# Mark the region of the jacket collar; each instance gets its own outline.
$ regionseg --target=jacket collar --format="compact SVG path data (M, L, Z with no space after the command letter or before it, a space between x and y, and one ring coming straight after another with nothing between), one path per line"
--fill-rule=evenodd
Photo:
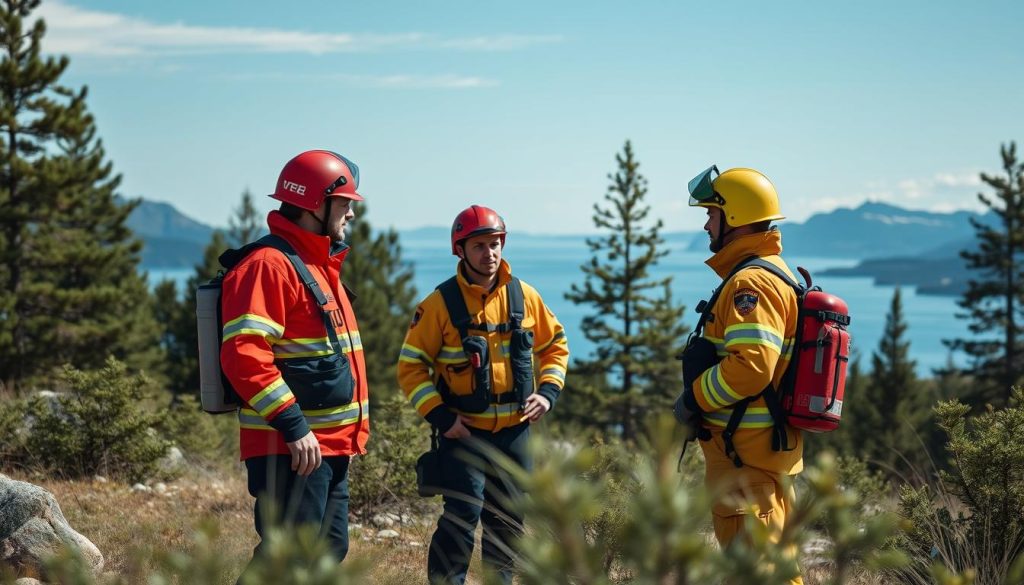
M340 263L347 255L349 246L343 242L332 242L328 236L323 236L309 231L297 225L283 216L279 211L273 210L268 215L267 222L271 233L284 237L295 249L301 258L315 264L326 264L329 260Z
M705 261L721 278L725 278L740 262L752 256L762 257L780 254L782 250L781 235L778 229L774 228L766 232L761 232L742 236L730 242L712 257Z
M493 290L489 291L483 287L472 283L466 278L465 273L467 269L464 265L466 261L460 260L456 271L457 281L464 292L477 296L488 295L498 290L510 282L512 275L510 266L506 260L502 259L499 266L496 285Z

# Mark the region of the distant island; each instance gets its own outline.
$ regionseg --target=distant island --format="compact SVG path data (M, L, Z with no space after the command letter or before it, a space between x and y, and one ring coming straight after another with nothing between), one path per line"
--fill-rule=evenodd
M906 209L878 202L867 202L853 209L843 208L813 215L803 223L783 222L785 251L796 256L853 259L861 259L855 267L828 269L820 274L838 277L871 277L877 284L911 286L920 294L959 296L965 290L969 274L958 252L974 245L974 231L969 221L972 217L992 222L994 215L982 216L966 211L939 213ZM186 216L169 203L142 200L129 216L128 225L143 241L142 269L190 268L201 260L204 250L216 229ZM704 233L679 232L664 234L666 241L693 250L706 250L707 241ZM400 232L404 241L414 241L418 238L433 238L448 231L443 227L424 227ZM565 238L584 238L580 235L566 235Z

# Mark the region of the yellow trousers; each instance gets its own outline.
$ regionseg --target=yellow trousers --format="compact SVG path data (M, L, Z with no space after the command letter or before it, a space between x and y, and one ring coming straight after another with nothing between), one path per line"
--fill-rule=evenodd
M756 515L756 521L768 528L773 542L777 542L786 522L787 516L791 513L795 495L792 485L783 485L782 474L746 466L737 469L730 463L729 467L723 466L707 467L706 472L706 484L711 493L716 494L716 500L712 510L715 535L721 547L725 548L735 540L747 538L746 529L747 519ZM803 585L803 579L798 576L788 582L792 585ZM794 545L787 553L795 557L798 553Z

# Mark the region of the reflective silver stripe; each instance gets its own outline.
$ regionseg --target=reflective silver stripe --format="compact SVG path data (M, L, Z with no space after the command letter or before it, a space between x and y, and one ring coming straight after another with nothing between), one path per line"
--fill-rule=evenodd
M765 428L773 426L774 422L770 414L766 411L747 411L742 418L739 428ZM731 408L704 414L703 416L706 421L717 426L727 426L728 423L734 411Z
M742 399L742 397L738 397L729 392L726 385L719 379L720 371L719 365L715 365L707 372L707 380L710 384L712 390L718 403L724 406L730 405Z
M565 335L563 331L558 331L553 337L550 341L541 347L535 348L534 352L537 353L541 352L545 350L552 345L560 341L565 339Z
M407 348L403 348L400 352L400 358L407 358L403 361L419 361L429 365L431 362L423 355L417 352Z
M266 337L277 338L281 333L281 331L269 324L255 319L241 319L224 327L222 337L226 339L242 333L244 329L247 333L260 334Z
M783 343L782 338L773 332L760 328L752 328L754 327L728 331L725 335L725 347L739 343L756 343L759 341L767 341L771 345L781 352Z
M540 376L542 378L547 375L553 376L557 378L564 383L565 379L565 373L559 369L555 368L547 368L541 371Z
M442 348L442 349L436 356L437 361L455 362L460 361L467 361L468 359L464 351L460 349L455 351L447 350Z
M421 402L425 400L432 394L440 396L437 392L435 387L431 384L427 383L417 390L410 396L409 400L417 409L421 403Z
M278 343L274 345L274 355L281 357L296 354L307 354L320 355L334 353L328 341L325 337L323 340L282 340Z
M356 422L361 419L369 419L369 404L367 400L359 403L353 402L339 408L304 411L303 415L311 429L328 428L343 426ZM240 425L244 428L266 430L274 430L263 417L259 416L255 411L248 409L240 409L239 418Z
M268 414L276 404L283 401L282 399L291 394L290 389L286 383L281 383L281 385L259 398L257 402L249 404L252 408L262 415Z

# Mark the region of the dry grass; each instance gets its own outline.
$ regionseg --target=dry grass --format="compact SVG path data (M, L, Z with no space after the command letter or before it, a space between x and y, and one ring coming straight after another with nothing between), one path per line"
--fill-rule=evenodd
M246 492L244 469L239 466L234 472L223 476L192 475L167 484L164 493L133 491L130 486L110 481L70 481L12 473L11 477L40 485L53 493L72 527L95 543L105 556L105 571L124 576L129 583L144 583L149 564L147 551L177 551L192 552L194 534L204 522L218 525L220 536L216 544L226 566L221 582L231 584L248 561L257 540L252 524L252 500ZM364 559L371 568L368 582L383 585L401 585L424 582L427 546L436 517L428 517L422 521L394 528L402 537L392 541L379 541L373 538L376 529L366 524L352 531L350 559ZM831 577L831 568L825 564L807 567L804 581L809 585L825 584ZM468 584L480 584L479 546ZM877 577L856 574L851 583L870 585L882 583Z
M105 556L105 571L123 576L130 583L144 583L150 555L146 551L177 551L192 552L194 534L205 521L219 527L218 551L228 568L222 576L225 584L232 584L250 558L257 539L252 522L252 500L246 490L244 469L240 468L234 474L224 477L191 476L167 483L165 492L135 492L130 486L109 481L69 481L5 471L12 478L37 484L53 493L70 525L93 542ZM393 541L378 541L372 537L377 529L365 525L352 531L350 559L364 559L371 567L368 582L383 585L401 585L425 582L426 553L434 518L413 524L393 527L402 537ZM471 577L467 583L480 584L481 580ZM479 575L478 558L472 572Z

